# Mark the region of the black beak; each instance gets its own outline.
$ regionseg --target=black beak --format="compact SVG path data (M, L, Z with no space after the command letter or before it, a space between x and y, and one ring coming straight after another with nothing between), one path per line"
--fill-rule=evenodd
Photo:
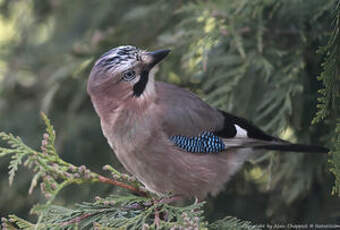
M150 62L149 60L148 66L150 69L157 64L167 56L170 52L170 50L169 49L165 49L163 50L159 50L151 52L147 52L146 54L149 58L150 56Z

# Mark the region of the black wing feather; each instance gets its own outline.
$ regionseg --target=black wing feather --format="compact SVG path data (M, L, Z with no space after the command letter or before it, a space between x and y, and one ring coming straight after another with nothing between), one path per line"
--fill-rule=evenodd
M225 138L230 138L235 137L237 132L236 129L235 124L247 131L247 137L261 140L268 141L280 140L280 139L269 135L245 119L240 117L238 117L220 110L220 111L224 116L224 125L222 129L214 132L214 134L220 137Z
M298 152L321 153L326 153L330 150L322 146L314 145L294 144L276 137L267 134L263 131L243 118L232 115L223 111L219 111L224 115L224 123L223 128L219 130L214 132L216 136L227 139L236 137L237 133L236 125L247 131L247 136L249 140L244 140L244 143L241 142L242 138L237 138L240 143L232 147L237 148L248 148L259 149L272 150L283 151ZM256 141L249 141L251 139Z

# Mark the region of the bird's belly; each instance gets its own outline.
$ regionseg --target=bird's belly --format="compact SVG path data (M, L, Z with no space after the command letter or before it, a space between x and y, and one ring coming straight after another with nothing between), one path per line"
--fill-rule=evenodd
M182 152L173 146L166 145L160 146L158 141L156 144L151 142L147 145L139 147L135 149L121 147L117 149L116 153L117 157L126 169L145 185L146 188L152 192L159 194L171 193L188 197L196 197L203 199L209 192L213 195L217 194L220 190L224 188L224 185L230 178L241 166L244 161L247 157L249 153L241 153L229 152L202 154Z

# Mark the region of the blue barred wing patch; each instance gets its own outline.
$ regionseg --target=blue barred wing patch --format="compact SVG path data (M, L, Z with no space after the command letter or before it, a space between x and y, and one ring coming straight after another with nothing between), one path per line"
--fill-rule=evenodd
M202 132L199 136L193 137L181 136L179 135L170 137L170 141L172 141L175 145L184 150L188 152L199 153L220 152L224 150L225 150L225 146L222 140L222 139L215 135L211 132Z

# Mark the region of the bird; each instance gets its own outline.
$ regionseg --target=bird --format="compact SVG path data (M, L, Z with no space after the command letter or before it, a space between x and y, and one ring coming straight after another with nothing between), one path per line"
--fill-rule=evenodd
M215 196L224 189L225 185L242 166L244 162L257 152L269 150L297 152L327 153L328 149L322 146L299 144L294 144L266 133L246 119L231 114L211 106L189 90L167 83L155 80L155 66L171 53L169 49L150 51L143 50L131 45L124 45L112 49L103 54L95 63L88 79L87 90L95 110L100 119L102 131L114 153L126 170L137 178L145 187L149 191L158 195L172 194L187 198L205 199L208 195Z

